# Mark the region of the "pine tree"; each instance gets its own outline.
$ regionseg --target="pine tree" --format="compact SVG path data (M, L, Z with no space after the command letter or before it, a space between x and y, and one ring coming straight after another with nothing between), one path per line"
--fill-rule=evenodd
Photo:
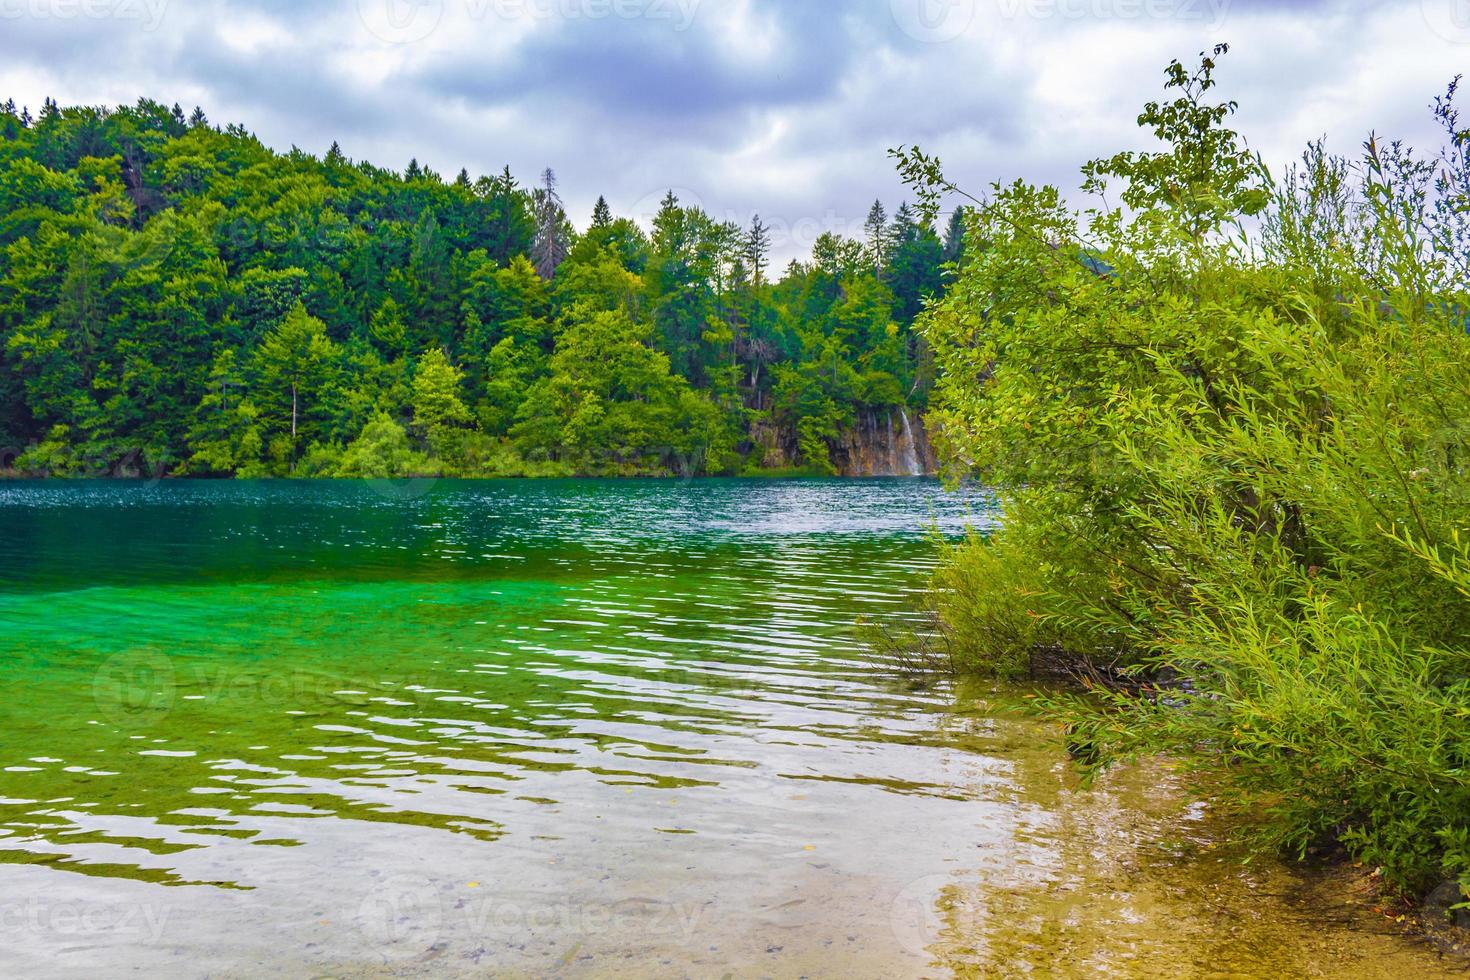
M875 200L865 223L869 257L875 272L882 273L888 264L893 244L893 232L888 223L885 209L880 200Z
M762 283L762 274L770 248L771 242L768 226L764 225L759 215L755 215L746 238L745 255L752 268L754 286L758 289Z
M537 272L544 280L551 280L568 253L570 245L566 231L566 219L563 204L557 192L555 172L548 167L542 174L543 186L535 191L536 217L536 232L531 256Z
M489 225L489 252L499 265L506 266L517 256L529 254L535 237L534 215L528 206L527 195L520 188L507 165L497 178L481 178L476 185L477 194L491 207L494 216Z
M656 249L668 256L681 254L686 244L686 228L685 213L676 194L670 189L662 200L659 210L653 219L653 239Z
M200 128L208 126L208 119L201 107L196 105L189 119L189 124L190 128Z
M964 240L966 208L962 206L956 208L951 217L947 227L943 250L943 260L947 263L957 263L963 258L965 244Z
M896 213L891 228L891 254L884 277L894 296L894 310L900 320L911 321L921 310L926 298L939 295L943 283L940 267L943 260L943 245L929 224L922 222L905 201Z
M593 227L600 228L608 227L612 222L613 218L610 208L603 196L599 196L594 209L592 220Z

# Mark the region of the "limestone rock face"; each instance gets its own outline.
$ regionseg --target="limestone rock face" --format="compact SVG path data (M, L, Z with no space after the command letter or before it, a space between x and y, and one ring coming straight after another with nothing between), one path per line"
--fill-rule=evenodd
M904 409L866 411L859 414L855 427L846 432L833 454L833 462L844 477L898 476L922 476L937 473L937 462L922 418Z
M854 426L843 432L832 448L832 462L842 477L924 476L938 473L938 463L924 422L918 414L902 409L865 411L860 413ZM758 466L774 470L800 467L802 461L795 432L769 422L760 422L751 427L749 459Z
M760 467L775 470L791 468L797 465L799 455L794 433L788 431L784 428L767 422L759 422L752 426L750 435L752 446L750 460Z

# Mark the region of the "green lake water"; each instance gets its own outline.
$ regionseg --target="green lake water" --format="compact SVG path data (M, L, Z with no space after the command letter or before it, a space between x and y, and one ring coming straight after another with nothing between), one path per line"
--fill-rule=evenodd
M7 484L0 495L0 976L930 976L1431 975L1449 969L1431 944L1404 936L1321 882L1267 861L1244 866L1165 766L1126 770L1083 793L1045 728L1018 710L1019 696L990 686L911 685L871 660L856 636L855 618L911 618L941 535L992 520L986 497L950 495L930 481Z

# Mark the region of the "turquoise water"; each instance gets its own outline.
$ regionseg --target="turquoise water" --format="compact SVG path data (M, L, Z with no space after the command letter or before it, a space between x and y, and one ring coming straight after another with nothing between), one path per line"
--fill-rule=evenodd
M1129 965L1141 946L1171 969L1198 962L1281 965L1282 948L1317 932L1313 916L1273 900L1245 936L1188 908L1192 888L1221 889L1260 910L1255 876L1186 858L1194 847L1141 861L1129 806L1172 793L1165 770L1081 795L1045 733L1005 690L910 683L872 659L853 629L856 618L912 620L940 536L991 520L986 497L947 494L931 481L11 484L0 488L0 895L1 971L11 975L345 975L912 976L1057 966L1058 921L1095 937L1065 961L1082 972ZM1341 924L1328 965L1388 939ZM1203 818L1182 799L1170 826L1206 843ZM1075 904L1098 881L1112 899Z

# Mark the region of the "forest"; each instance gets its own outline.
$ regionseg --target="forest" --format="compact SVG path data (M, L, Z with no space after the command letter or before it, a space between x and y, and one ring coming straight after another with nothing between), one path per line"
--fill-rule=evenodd
M526 187L509 172L448 180L412 160L401 173L350 160L335 143L321 158L297 149L278 154L240 126L215 127L203 112L146 100L120 108L0 105L0 446L0 469L24 475L292 477L686 475L837 471L835 449L866 413L922 414L934 382L933 360L912 324L925 302L944 293L944 267L960 256L962 219L956 213L943 237L905 204L892 215L875 202L861 241L823 233L808 258L773 270L771 231L761 220L721 221L668 193L648 230L599 199L583 231L566 215L551 168Z

